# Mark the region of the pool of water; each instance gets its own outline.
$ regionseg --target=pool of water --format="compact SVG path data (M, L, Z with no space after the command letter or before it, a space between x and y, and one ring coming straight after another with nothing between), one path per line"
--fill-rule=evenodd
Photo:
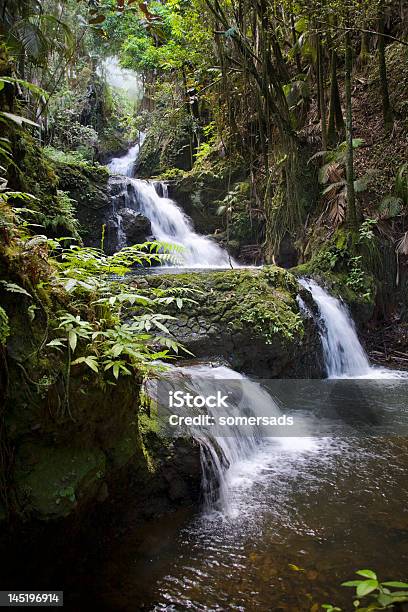
M406 579L408 564L408 497L406 487L408 460L407 438L347 438L341 437L265 439L253 456L234 465L228 473L230 498L227 512L204 512L193 516L182 510L153 522L142 530L132 526L131 511L121 534L109 548L92 578L92 598L97 600L99 609L117 611L146 610L198 610L202 611L235 610L317 611L324 602L337 603L350 610L351 594L339 584L351 578L355 569L372 568L384 579Z

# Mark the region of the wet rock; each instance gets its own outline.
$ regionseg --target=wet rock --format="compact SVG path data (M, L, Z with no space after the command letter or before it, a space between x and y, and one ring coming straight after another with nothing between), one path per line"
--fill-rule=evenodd
M320 378L323 372L322 348L318 332L313 319L300 310L297 297L302 290L294 276L281 268L269 266L262 269L248 269L221 271L206 271L181 275L168 275L147 277L149 284L163 288L176 285L199 291L193 296L196 303L186 303L182 313L183 325L169 323L170 329L181 343L198 358L208 358L221 357L227 359L233 369L265 378ZM171 315L180 316L176 309L171 311Z
M123 208L118 214L121 219L121 228L125 236L127 245L137 244L145 241L147 237L152 233L151 223L148 218L130 208Z

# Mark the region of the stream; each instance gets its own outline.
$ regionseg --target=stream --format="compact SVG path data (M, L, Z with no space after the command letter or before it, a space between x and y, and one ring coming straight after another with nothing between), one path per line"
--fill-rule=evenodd
M126 208L139 212L150 220L153 238L165 245L174 245L180 248L178 266L189 268L227 268L238 267L237 263L227 252L211 239L197 234L194 230L191 220L174 201L168 198L167 185L163 182L145 181L133 177L133 173L140 147L139 143L129 149L125 155L119 158L114 158L108 166L111 173L123 177L119 198L123 198ZM121 234L120 215L118 215L118 244L123 246L123 238ZM142 144L144 136L140 137Z
M132 525L131 510L124 536L119 535L103 560L95 588L99 609L116 611L141 610L253 611L317 611L324 602L350 607L351 593L338 585L351 577L356 569L373 568L383 579L403 579L408 563L408 498L406 489L407 449L403 436L407 434L407 373L371 367L346 306L309 278L299 281L311 294L318 313L314 315L322 343L327 380L320 381L284 381L285 413L293 416L297 424L293 434L283 430L275 434L256 425L244 430L232 425L219 436L204 427L191 427L190 432L201 444L203 507L194 517L189 510L181 510L157 519L147 530ZM156 239L184 246L184 267L228 267L234 264L226 252L209 239L196 234L188 217L168 198L163 185L159 192L153 183L126 177L127 204L150 218ZM228 393L235 384L240 390L226 413L282 416L284 406L272 381L255 381L221 364L201 363L171 370L170 381L182 377L184 388L206 393L215 388ZM126 159L111 161L111 171L126 174L138 155L135 149ZM213 487L214 474L220 486ZM300 299L300 308L308 308Z

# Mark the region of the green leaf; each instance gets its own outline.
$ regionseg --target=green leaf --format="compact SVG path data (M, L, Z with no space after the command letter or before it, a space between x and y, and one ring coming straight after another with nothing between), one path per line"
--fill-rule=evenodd
M86 358L84 357L80 357L75 360L71 362L73 363L70 365L77 365L83 363L84 363Z
M91 368L91 369L97 373L99 370L97 361L95 357L86 357L85 360L86 365Z
M362 569L364 570L360 570L356 571L356 574L370 579L377 580L377 576L372 570L366 569Z
M390 581L386 582L383 582L382 584L383 586L387 586L399 588L408 589L408 583L404 582L396 581Z
M235 27L231 27L223 33L223 36L226 38L232 38L237 34L237 30Z
M24 123L26 123L35 127L40 127L40 125L24 117L7 112L3 111L0 111L0 116L4 116L5 118L10 120L17 124L21 127Z
M122 352L124 347L120 344L117 344L113 346L112 350L112 354L114 357L118 357Z
M357 587L356 592L358 597L363 597L370 593L374 591L378 588L379 584L377 580L365 580L367 581L362 581Z
M380 593L377 598L378 603L382 606L385 607L390 605L393 603L393 599L392 596L388 595L389 594Z
M70 330L68 334L69 344L71 348L72 352L76 352L75 351L77 344L77 335L75 331L74 330Z
M0 281L6 291L13 293L17 293L22 294L28 297L32 298L31 294L26 291L25 289L18 285L14 283L12 283L5 281Z
M354 581L349 581L341 583L341 586L350 587L356 587L362 583L364 581L358 580L352 580Z
M305 570L294 564L289 563L288 566L291 570L299 572L304 572Z
M77 286L77 281L74 279L69 279L64 285L65 290L68 292L70 292L73 288Z
M4 87L4 83L17 84L24 87L33 93L39 96L48 97L48 93L43 89L33 83L20 79L12 78L14 77L0 77L0 91Z
M65 346L61 340L63 339L55 339L47 343L47 346L52 347L63 347Z
M119 373L120 369L119 364L115 364L113 367L113 374L116 380L117 379L119 378Z
M168 328L159 321L156 319L155 318L153 322L156 327L165 333L169 333L169 332Z

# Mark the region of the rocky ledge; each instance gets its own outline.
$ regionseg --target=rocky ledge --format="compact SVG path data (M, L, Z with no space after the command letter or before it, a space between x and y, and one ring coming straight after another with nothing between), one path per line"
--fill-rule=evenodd
M299 293L307 301L310 295L302 289L294 276L284 269L273 266L261 268L191 272L183 274L162 274L133 279L130 283L140 289L147 286L161 288L184 287L189 293L185 294L194 302L185 302L181 311L175 307L169 311L178 318L169 327L170 331L191 353L200 358L220 357L226 359L232 368L260 377L271 378L320 378L323 372L321 343L313 320L300 310L297 300Z

